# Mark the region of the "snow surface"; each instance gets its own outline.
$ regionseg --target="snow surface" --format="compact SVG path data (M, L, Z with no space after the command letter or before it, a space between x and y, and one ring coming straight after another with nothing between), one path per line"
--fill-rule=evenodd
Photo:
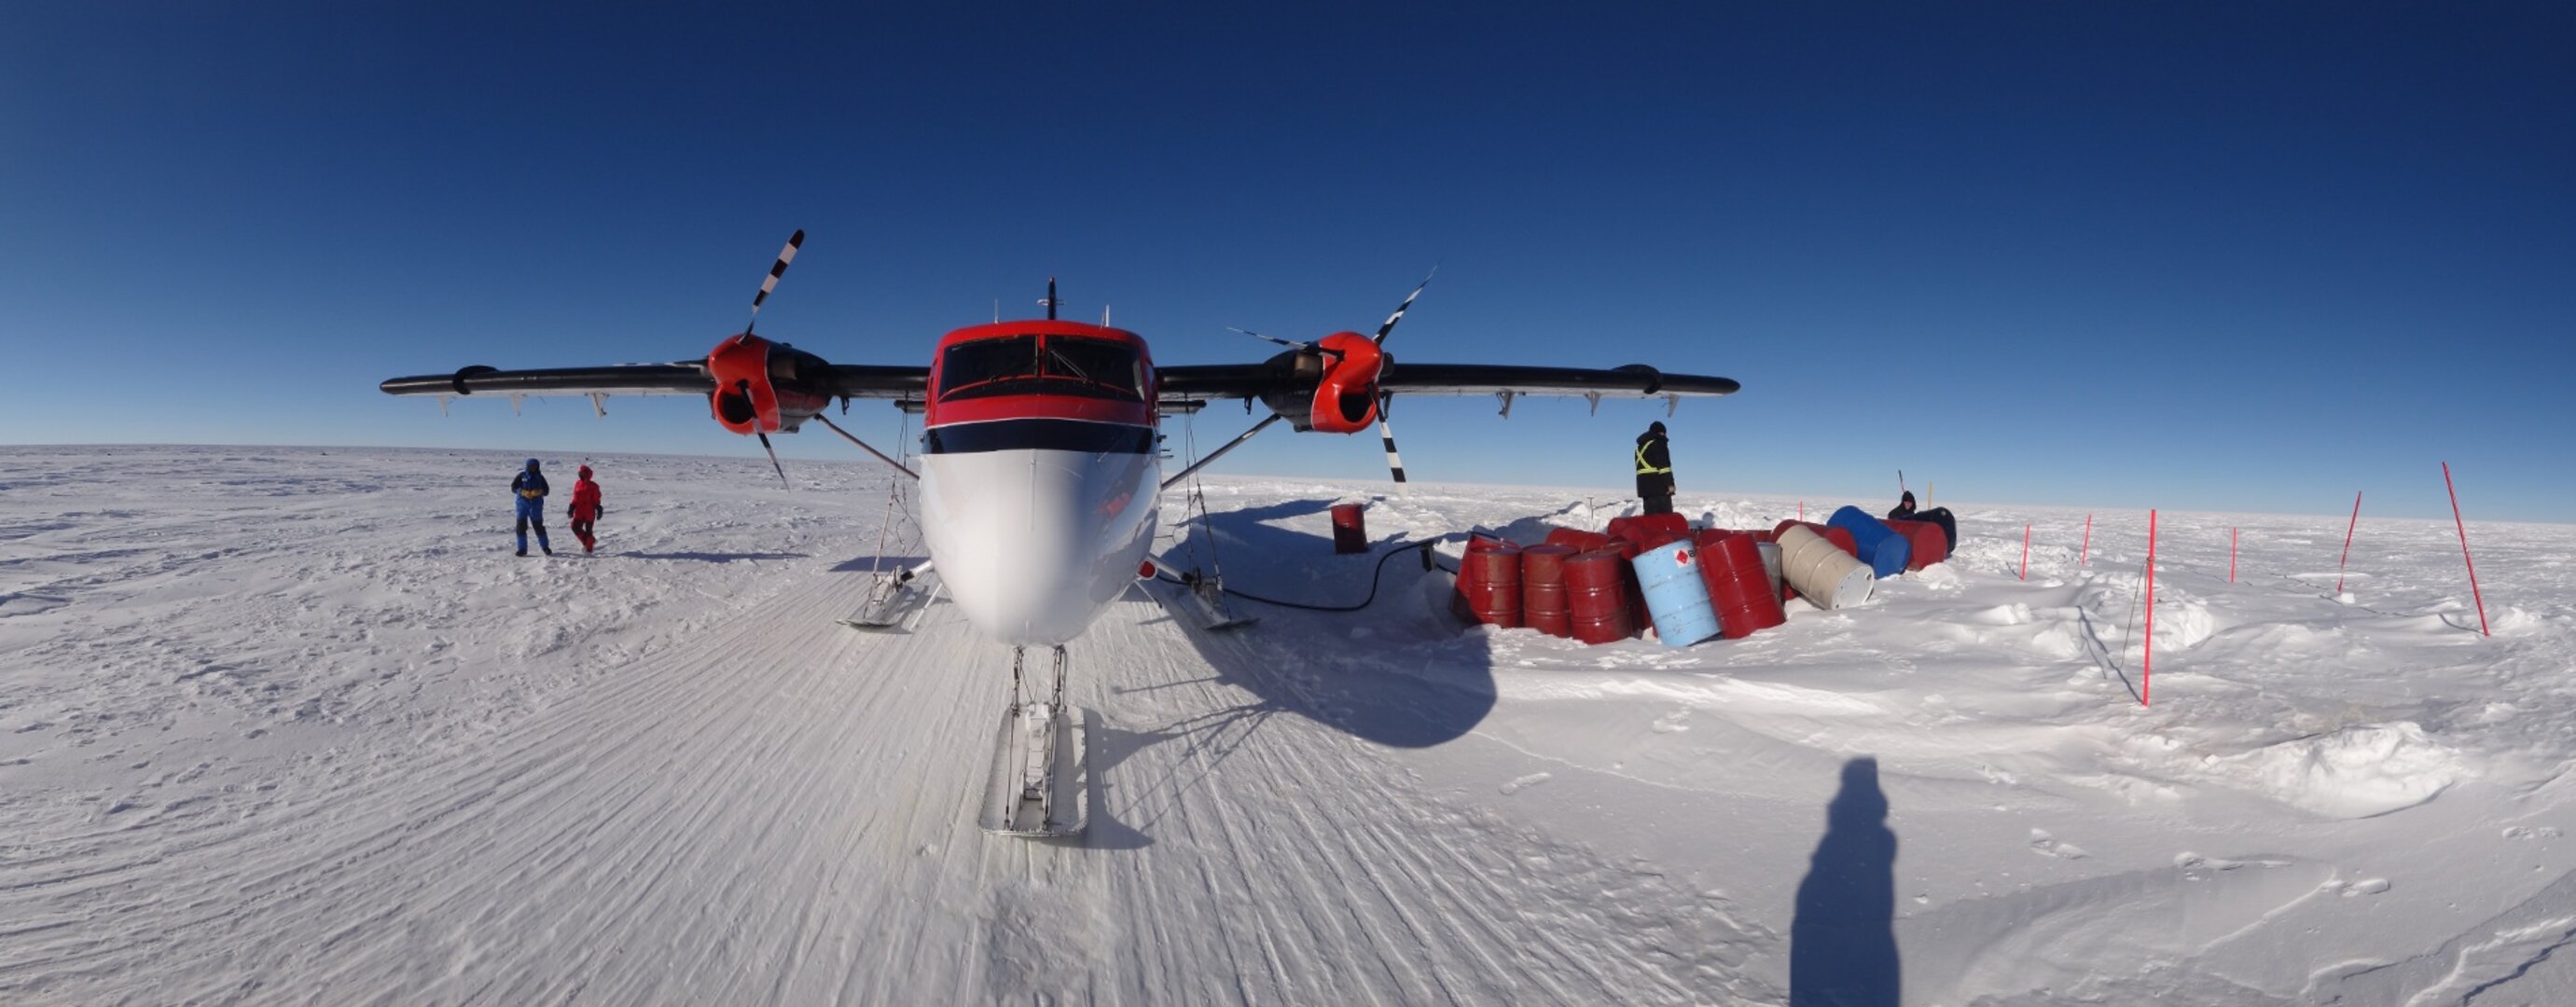
M0 1001L976 1002L1027 997L1162 1003L1779 1003L1796 993L1927 1004L2576 1003L2576 783L2576 527L2471 523L2492 637L2480 637L2451 523L2363 519L2340 599L2333 598L2344 516L2161 514L2152 706L2139 705L2145 513L2095 513L2089 563L2077 562L2083 512L1956 504L1964 541L1951 563L1885 583L1867 606L1828 614L1793 602L1786 627L1680 650L1643 639L1604 647L1446 623L1410 556L1392 562L1370 610L1330 615L1237 602L1263 621L1238 635L1198 634L1139 591L1073 647L1076 700L1091 710L1093 825L1079 843L987 838L971 812L1006 688L1006 657L943 603L909 636L845 630L880 548L889 480L873 463L791 465L786 491L760 458L598 457L608 505L601 556L511 557L506 486L519 458L484 452L212 447L0 448ZM1530 540L1556 524L1595 528L1630 504L1615 492L1210 478L1205 491L1228 584L1258 593L1348 604L1367 592L1375 559L1332 555L1327 507L1361 498L1378 547L1487 526ZM1727 526L1771 526L1796 500L1686 493L1683 511ZM2228 583L2228 529L2244 529L2239 581ZM2029 580L2018 579L2024 522L2035 524ZM918 557L898 518L888 552ZM547 459L564 489L576 458Z

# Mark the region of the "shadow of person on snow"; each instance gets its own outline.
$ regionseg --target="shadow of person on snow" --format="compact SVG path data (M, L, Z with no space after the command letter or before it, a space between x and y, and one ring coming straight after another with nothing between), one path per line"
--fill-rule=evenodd
M1211 513L1204 527L1194 522L1174 529L1178 541L1158 553L1183 567L1213 565L1227 576L1225 587L1279 600L1324 606L1352 606L1376 591L1368 607L1348 612L1313 611L1230 596L1227 601L1237 616L1258 616L1258 625L1212 633L1182 619L1182 632L1223 683L1250 692L1257 701L1222 713L1256 724L1274 714L1289 713L1364 740L1397 748L1428 748L1463 737L1491 713L1497 698L1491 650L1482 634L1461 634L1425 601L1423 564L1413 554L1390 558L1384 545L1366 554L1335 555L1326 523L1312 521L1320 534L1291 530L1275 522L1323 514L1335 501L1316 498ZM1144 587L1167 606L1176 605L1181 586L1165 583ZM1217 743L1231 747L1250 733L1245 730ZM1287 582L1294 573L1304 573L1304 583Z
M1797 888L1790 946L1790 1005L1893 1007L1900 1002L1899 958L1893 932L1895 835L1884 823L1890 806L1879 784L1875 758L1863 755L1844 764L1840 789L1829 805L1827 829L1811 859L1810 870Z

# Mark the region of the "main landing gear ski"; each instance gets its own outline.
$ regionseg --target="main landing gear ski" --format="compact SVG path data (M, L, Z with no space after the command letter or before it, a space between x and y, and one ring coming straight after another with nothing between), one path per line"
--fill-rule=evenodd
M907 632L914 628L945 587L935 576L921 576L930 572L930 564L925 563L915 567L876 575L867 598L858 612L839 621L842 625L859 630Z
M1203 631L1216 632L1239 630L1259 622L1258 617L1242 616L1235 613L1225 599L1221 579L1215 574L1202 575L1193 570L1183 575L1175 593L1176 600L1166 604L1167 609L1186 616Z
M993 762L979 816L981 827L990 834L1028 837L1060 837L1080 834L1086 826L1087 744L1080 711L1066 704L1067 654L1062 646L1053 647L1054 681L1044 694L1025 680L1023 670L1024 648L1013 647L1012 697L997 734Z

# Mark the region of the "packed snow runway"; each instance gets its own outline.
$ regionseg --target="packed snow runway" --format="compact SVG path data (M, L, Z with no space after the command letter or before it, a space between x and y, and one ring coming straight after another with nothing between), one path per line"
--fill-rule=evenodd
M1073 701L1090 711L1091 827L1077 842L993 839L974 824L1009 658L941 604L909 635L847 630L879 553L920 558L874 463L790 464L785 490L761 458L594 457L607 496L600 555L581 557L551 504L556 558L510 556L508 483L520 457L486 452L234 447L0 448L0 1001L931 1003L1026 998L1153 1003L1771 1003L1835 992L1913 1003L2546 1003L2576 1000L2576 806L2576 527L2470 522L2492 637L2480 636L2451 523L2363 518L2340 599L2333 596L2342 516L2160 515L2153 706L2139 706L2145 513L2095 513L2088 562L2077 562L2083 512L1957 504L1963 540L1951 563L1885 583L1867 606L1828 614L1792 602L1786 627L1678 651L1642 639L1595 649L1525 631L1458 630L1426 600L1419 564L1396 559L1366 612L1332 615L1236 602L1263 621L1236 635L1197 632L1139 589L1073 646ZM1332 555L1327 508L1363 498L1378 548L1485 527L1534 541L1550 523L1593 528L1635 502L1604 490L1343 484L1233 477L1208 480L1216 552L1230 587L1336 605L1365 596L1376 559ZM1687 515L1766 529L1798 501L1683 492ZM1175 541L1179 493L1165 496L1163 553L1206 556L1207 540ZM2244 529L2238 582L2228 583L2228 529ZM2023 522L2035 523L2029 580L2018 579Z

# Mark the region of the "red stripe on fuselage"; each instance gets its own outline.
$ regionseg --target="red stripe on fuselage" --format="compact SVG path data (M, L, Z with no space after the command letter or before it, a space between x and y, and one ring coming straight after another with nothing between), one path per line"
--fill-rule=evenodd
M925 426L1032 418L1061 419L1143 426L1154 426L1152 408L1149 404L1055 395L991 395L939 404Z

